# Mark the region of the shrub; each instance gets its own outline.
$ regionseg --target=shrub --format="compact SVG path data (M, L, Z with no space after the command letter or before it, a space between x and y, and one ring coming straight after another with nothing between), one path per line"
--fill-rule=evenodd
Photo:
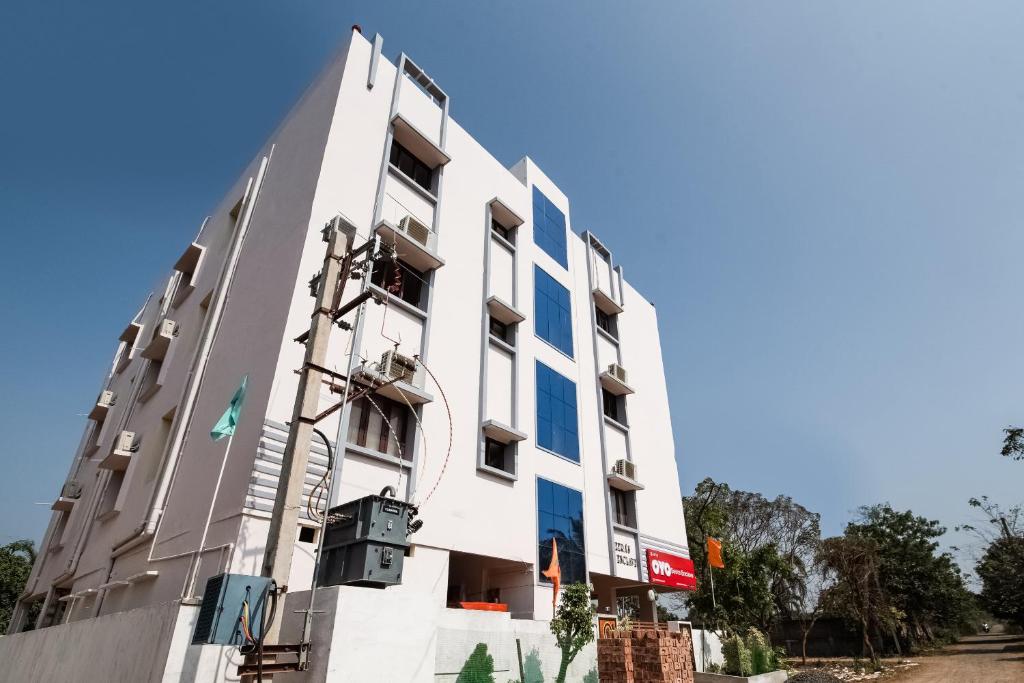
M752 669L751 654L743 640L739 635L733 635L725 640L722 646L723 653L725 660L724 668L725 672L732 675L745 676L751 675Z

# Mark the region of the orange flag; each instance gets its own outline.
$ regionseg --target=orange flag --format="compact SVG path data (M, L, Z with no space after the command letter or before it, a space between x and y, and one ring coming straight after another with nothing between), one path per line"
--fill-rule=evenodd
M553 609L556 607L558 594L560 587L561 574L558 556L557 544L555 539L552 539L552 556L551 561L547 570L541 573L553 582Z
M707 548L709 565L714 568L726 568L722 557L722 545L720 540L709 537L707 539Z

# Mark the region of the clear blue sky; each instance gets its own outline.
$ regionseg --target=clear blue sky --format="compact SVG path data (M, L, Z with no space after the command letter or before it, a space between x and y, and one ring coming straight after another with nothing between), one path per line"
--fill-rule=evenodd
M389 58L404 49L451 93L453 115L505 164L527 153L568 193L575 229L590 228L608 244L634 284L658 305L684 491L706 475L770 495L784 492L823 514L825 531L838 532L856 506L886 500L953 525L971 517L965 499L984 493L1009 504L1021 498L1024 467L998 457L1000 427L1024 420L1024 325L1020 268L1024 250L1024 8L1018 2L663 2L276 2L5 2L0 10L0 285L3 291L0 540L42 535L51 502L64 475L120 329L228 185L356 22L383 35Z

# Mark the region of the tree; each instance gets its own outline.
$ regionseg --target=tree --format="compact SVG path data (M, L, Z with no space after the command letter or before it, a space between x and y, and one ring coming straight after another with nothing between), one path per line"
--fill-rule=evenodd
M1019 504L1004 511L999 504L992 502L986 495L979 498L970 498L968 502L970 506L979 510L985 515L987 526L980 527L970 524L963 524L956 530L966 530L971 532L986 544L990 544L999 537L1024 537L1024 511Z
M23 592L36 557L34 541L22 539L0 547L0 633L6 632L18 598Z
M1001 451L1001 455L1005 457L1009 457L1015 460L1024 460L1024 429L1017 427L1010 426L1003 430L1004 436L1004 442Z
M583 648L594 639L593 621L595 614L590 598L590 587L582 583L574 583L563 587L555 615L550 624L550 629L561 651L561 660L556 683L565 683L568 667Z
M807 665L807 643L809 635L817 621L823 612L822 592L830 578L829 572L822 562L819 551L804 571L804 590L799 599L797 619L801 630L801 650L802 664Z
M778 616L794 616L806 595L806 570L813 560L820 537L820 516L806 509L787 496L779 496L771 500L758 493L732 489L726 484L707 478L695 486L694 495L683 499L691 555L698 577L698 589L688 597L691 615L714 625L724 625L736 632L743 632L752 625L767 631ZM710 585L710 570L707 565L706 539L710 536L722 539L726 569L714 571L718 609L713 611Z
M976 571L982 582L981 603L993 616L1007 620L1020 627L1024 627L1024 537L1005 536L992 541L976 567Z
M879 561L877 544L872 539L850 535L825 539L820 545L819 560L832 577L832 581L822 592L821 599L824 608L832 613L846 617L860 627L864 652L868 654L877 669L879 665L879 659L871 641L872 626L877 632L881 622L885 622L891 613L879 581Z
M949 553L939 552L937 539L947 531L938 521L916 516L910 511L897 512L888 503L860 508L858 519L847 526L846 535L872 540L877 550L879 581L887 603L899 616L891 634L898 652L902 647L895 629L899 629L908 646L913 647L957 633L966 615L973 610L973 598L968 592L957 564Z

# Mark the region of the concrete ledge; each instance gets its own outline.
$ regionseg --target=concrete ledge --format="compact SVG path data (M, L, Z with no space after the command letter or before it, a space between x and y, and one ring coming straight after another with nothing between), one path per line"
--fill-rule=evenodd
M694 677L694 683L781 683L788 680L788 672L783 670L775 671L753 676L745 677L709 673L695 672Z

